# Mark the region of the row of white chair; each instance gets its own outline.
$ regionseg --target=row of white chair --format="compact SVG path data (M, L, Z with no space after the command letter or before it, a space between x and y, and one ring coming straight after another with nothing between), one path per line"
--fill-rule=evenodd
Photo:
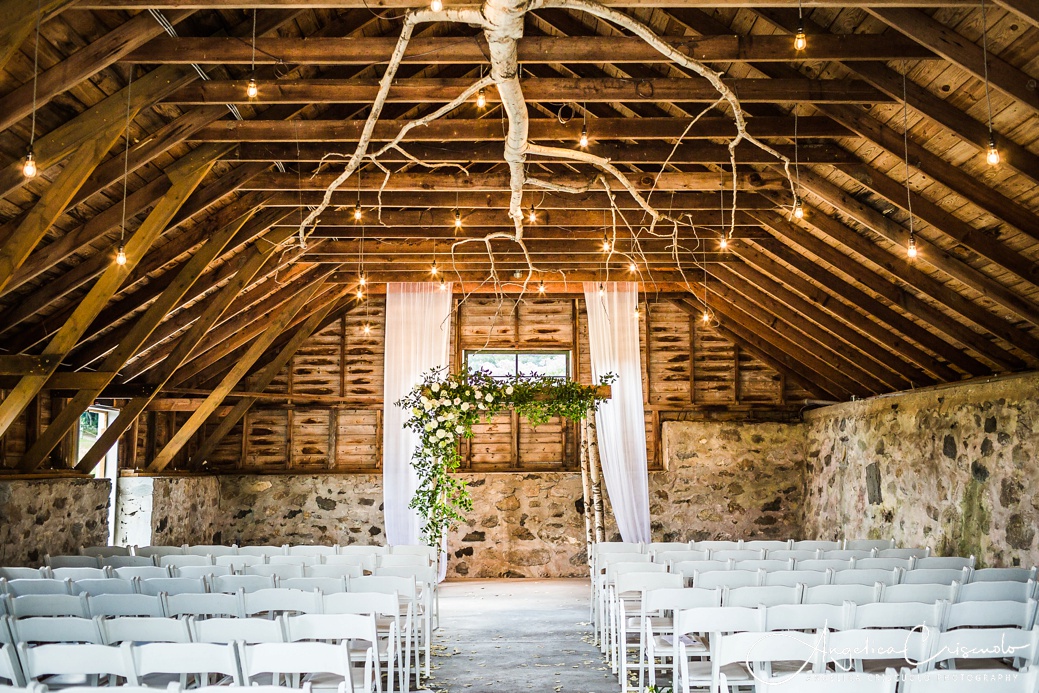
M813 555L809 553L804 554L775 556L776 551L766 557L752 551L726 551L710 552L685 550L681 551L666 551L653 554L628 554L635 562L644 561L666 564L685 562L758 565L762 567L774 569L791 569L796 566L802 569L814 569L810 566L833 567L837 569L892 569L897 568L905 570L926 569L974 569L975 557L910 557L906 558L861 556L847 555L854 552L823 552ZM1015 569L1015 573L1034 576L1034 569ZM618 560L627 554L611 554ZM795 552L782 552L789 555Z
M407 554L428 556L431 560L436 560L436 550L426 545L403 545L393 546L352 544L348 545L249 545L245 546L231 545L183 545L175 546L156 545L127 547L123 546L103 546L81 547L79 556L102 558L116 556L159 557L170 555L237 555L270 556L280 555L301 556L352 555L359 554Z
M194 693L312 693L313 688L310 682L302 682L298 688L256 685L246 687L230 685L224 686L205 686L189 689ZM47 685L32 683L25 686L15 686L0 684L0 693L51 693ZM125 685L119 687L119 693L156 693L156 687ZM96 687L80 686L63 687L59 688L64 693L99 693ZM176 682L170 682L163 691L167 693L182 693L187 689ZM345 685L339 689L339 693L345 693L346 689Z
M416 565L432 565L435 561L424 555L407 554L351 553L343 555L250 555L178 554L147 557L141 556L116 556L99 558L88 556L47 556L45 560L46 565L38 569L30 568L45 575L84 574L88 571L97 571L101 574L110 574L112 569L155 566L175 568L218 566L237 570L247 566L268 565L361 565L366 567Z
M341 690L343 683L347 691L367 693L376 689L377 661L373 651L377 640L374 617L353 616L300 625L303 633L298 642L248 644L241 642L222 644L200 643L157 643L109 645L93 644L50 644L31 647L21 643L16 650L11 646L0 647L0 677L13 679L15 683L45 683L52 677L84 676L93 684L124 681L133 686L146 684L165 686L171 676L183 683L187 676L195 676L207 686L214 677L241 686L267 676L276 684L284 677L286 681L309 680L314 690ZM336 640L334 644L317 640Z
M886 693L900 693L1039 693L1039 668L1033 667L1025 670L1010 672L1003 669L979 669L963 671L934 670L923 672L906 669L897 672L890 668L882 674L846 673L824 673L800 672L755 680L755 690L759 693L788 693L793 690L799 693ZM722 690L727 691L738 682L730 682L723 672L720 677Z
M726 549L754 549L777 550L787 549L800 550L804 549L813 550L879 550L896 549L894 539L875 540L865 539L821 540L798 540L792 539L776 540L739 539L737 540L695 540L687 542L676 542L670 541L642 543L615 541L595 543L595 549L611 550L616 547L637 547L645 553L657 549L682 548L719 550Z

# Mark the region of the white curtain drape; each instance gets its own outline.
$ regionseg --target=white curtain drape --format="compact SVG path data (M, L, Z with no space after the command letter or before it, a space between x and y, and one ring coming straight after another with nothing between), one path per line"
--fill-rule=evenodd
M599 453L608 494L622 539L627 542L651 542L648 488L648 470L640 352L637 284L629 282L584 282L584 290L588 319L591 370L595 381L612 371L618 378L612 385L612 398L600 404L596 417Z
M392 545L420 544L420 516L409 506L417 486L417 479L411 464L412 456L419 443L419 434L403 427L410 414L394 403L407 394L429 369L449 366L450 317L452 312L452 291L441 291L435 283L391 283L387 285L384 370L383 464L384 512L387 544Z

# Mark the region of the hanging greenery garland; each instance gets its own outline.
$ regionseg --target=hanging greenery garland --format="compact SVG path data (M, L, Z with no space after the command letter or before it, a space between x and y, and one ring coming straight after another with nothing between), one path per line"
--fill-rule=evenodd
M472 500L465 481L452 474L461 464L459 438L472 438L472 425L509 409L514 409L536 427L557 416L572 421L581 420L606 397L598 386L584 386L574 382L546 376L522 376L511 379L495 379L488 372L466 370L449 375L445 369L433 369L427 373L408 395L396 402L397 406L410 410L412 415L404 425L419 434L420 442L411 462L418 475L418 488L410 504L423 518L422 534L429 545L438 547L446 533L464 520L464 513L472 509ZM601 378L599 385L609 385L617 378L613 373Z

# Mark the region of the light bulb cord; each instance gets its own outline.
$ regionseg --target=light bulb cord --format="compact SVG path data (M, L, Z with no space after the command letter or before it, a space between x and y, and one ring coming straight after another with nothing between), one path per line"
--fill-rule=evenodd
M133 77L133 70L131 66L127 88L126 117L125 133L123 189L120 235L120 249L124 245L125 237L127 213L128 179L128 169L129 153L131 145L130 132L131 97Z
M983 72L985 91L985 96L987 111L987 121L990 138L991 139L993 134L992 111L991 99L990 95L987 38L987 16L985 0L981 0L982 28L983 66Z
M252 22L251 59L251 68L252 72L255 72L256 39L257 15L257 9L253 8Z
M34 145L37 105L38 63L38 57L40 37L40 31L42 16L42 0L38 0L37 5L34 48L33 65L32 105L29 150L31 151Z
M907 96L907 68L903 59L902 64L902 76L903 96L902 100L903 120L903 129L905 173L905 185L907 197L907 210L909 214L909 230L911 242L915 242L915 234L910 183L909 151L908 150L908 119Z

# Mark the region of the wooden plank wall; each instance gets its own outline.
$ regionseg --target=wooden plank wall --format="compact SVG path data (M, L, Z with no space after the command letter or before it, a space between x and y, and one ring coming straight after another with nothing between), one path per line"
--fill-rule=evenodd
M355 311L310 338L267 391L338 400L334 403L260 403L225 437L205 469L220 472L274 473L299 472L371 472L380 469L382 449L383 300L372 297L367 314ZM640 305L647 446L652 468L662 468L661 423L675 419L792 420L807 394L784 383L778 374L720 337L711 325L704 325L665 300L651 300ZM485 349L571 350L574 373L581 382L591 383L586 316L581 298L523 299L472 298L456 307L452 330L452 367L462 362L465 351ZM554 420L536 428L510 412L475 427L473 440L463 443L464 466L470 471L535 471L577 469L577 434L575 426ZM157 451L189 413L150 411L138 427L137 462L141 464ZM193 446L189 446L176 464L183 465ZM205 426L204 435L213 429L215 421ZM370 323L370 334L364 334L364 323Z

